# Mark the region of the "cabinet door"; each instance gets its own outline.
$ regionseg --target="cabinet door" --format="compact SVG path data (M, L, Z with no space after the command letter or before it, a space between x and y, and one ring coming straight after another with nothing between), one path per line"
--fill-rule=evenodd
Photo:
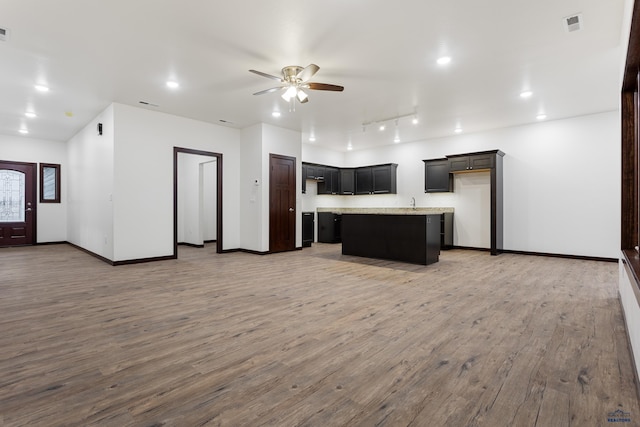
M323 181L319 181L317 189L318 194L338 194L339 190L339 169L331 167L324 167L323 170Z
M495 154L484 154L482 155L474 155L469 157L469 170L482 169L489 169L495 167Z
M373 188L372 167L364 167L362 168L356 168L355 172L356 194L371 194Z
M345 195L353 195L355 192L355 173L354 169L340 169L340 189L339 193Z
M392 165L383 165L381 166L376 166L371 168L372 172L373 180L373 194L395 193L392 177Z
M302 164L302 192L303 194L306 193L306 188L307 170L307 166L306 164Z
M467 156L460 156L462 157L457 157L449 158L448 163L449 161L449 169L451 172L458 171L468 170L469 168L469 157Z
M340 194L340 170L337 168L331 168L329 175L330 175L331 183L331 194Z
M317 174L316 171L316 166L314 165L307 165L306 170L306 179L315 179Z
M440 159L436 160L425 160L425 193L436 192L452 192L452 178L449 172L449 161L446 159Z

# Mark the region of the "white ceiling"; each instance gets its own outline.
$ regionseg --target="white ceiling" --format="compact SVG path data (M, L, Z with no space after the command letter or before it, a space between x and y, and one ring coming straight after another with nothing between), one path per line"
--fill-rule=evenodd
M621 56L621 24L625 0L393 0L264 1L169 0L0 0L0 27L10 29L9 40L0 43L0 134L19 135L18 128L27 127L30 137L66 141L113 101L214 123L240 128L263 122L301 131L305 140L313 133L319 145L344 151L350 141L355 149L393 143L396 125L392 119L383 133L367 123L417 113L419 125L412 125L410 116L398 119L398 133L402 142L452 135L458 124L466 133L534 122L539 111L547 114L549 120L618 109ZM312 62L321 68L311 81L343 85L344 92L309 91L309 102L291 111L278 92L257 96L251 94L279 83L248 72L250 68L277 75L285 65L306 66ZM563 17L581 12L583 29L569 34L563 26ZM46 95L33 90L36 83L46 83L51 89ZM445 55L453 59L448 66L437 66L436 58ZM176 90L167 89L166 80L177 80L181 86ZM529 100L518 97L522 90L534 91ZM39 117L27 118L23 113L32 108ZM283 113L277 120L270 115L275 108ZM159 107L143 107L138 101L148 101Z

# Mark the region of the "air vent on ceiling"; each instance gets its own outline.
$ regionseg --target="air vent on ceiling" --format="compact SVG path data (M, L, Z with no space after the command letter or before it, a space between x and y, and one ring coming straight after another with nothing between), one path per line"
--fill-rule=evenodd
M9 37L10 32L9 31L7 28L4 28L0 27L0 41L7 41Z
M581 30L583 21L581 13L569 16L565 17L564 16L563 21L564 27L567 32L573 32Z

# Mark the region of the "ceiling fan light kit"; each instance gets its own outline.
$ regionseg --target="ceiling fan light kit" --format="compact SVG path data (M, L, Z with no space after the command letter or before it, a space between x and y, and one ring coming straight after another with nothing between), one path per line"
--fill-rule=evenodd
M294 106L296 99L301 103L306 103L310 99L304 89L331 91L343 91L345 87L337 85L322 83L308 82L318 72L319 68L316 64L311 64L306 67L294 66L287 66L281 69L282 78L259 71L251 69L250 72L270 79L279 80L282 85L254 93L254 95L260 95L277 91L286 90L281 96L285 101L290 103L290 108L296 108Z

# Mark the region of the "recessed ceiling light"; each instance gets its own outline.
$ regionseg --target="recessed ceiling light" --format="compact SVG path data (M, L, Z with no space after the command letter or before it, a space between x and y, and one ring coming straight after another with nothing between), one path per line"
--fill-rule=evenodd
M464 130L462 128L458 127L453 131L456 133L460 133Z
M528 98L532 96L533 94L533 92L529 91L524 91L520 93L520 97L523 98Z
M19 133L24 134L28 134L28 130L23 128L24 129L19 129Z
M34 118L37 117L36 113L31 111L27 111L26 113L25 111L25 116L30 118Z
M445 56L437 59L437 64L441 65L445 65L450 63L451 61L451 57Z
M393 141L395 143L399 143L400 141L400 140L399 136L396 136Z
M315 142L316 140L317 139L313 136L310 136L309 139L310 142Z
M281 115L282 114L278 111L274 111L273 113L272 111L272 116L276 118L280 117Z
M347 150L351 151L353 149L352 145L348 145L347 148Z
M547 115L545 114L538 114L536 117L537 120L543 120L547 118Z
M34 88L39 91L42 92L47 92L49 91L49 87L42 85L35 85Z
M412 119L412 124L417 125L419 122L418 118L416 117Z
M179 87L179 83L175 81L167 81L166 84L166 86L172 89L175 89Z
M379 126L379 130L382 131L384 131L386 127L383 123L382 125Z

